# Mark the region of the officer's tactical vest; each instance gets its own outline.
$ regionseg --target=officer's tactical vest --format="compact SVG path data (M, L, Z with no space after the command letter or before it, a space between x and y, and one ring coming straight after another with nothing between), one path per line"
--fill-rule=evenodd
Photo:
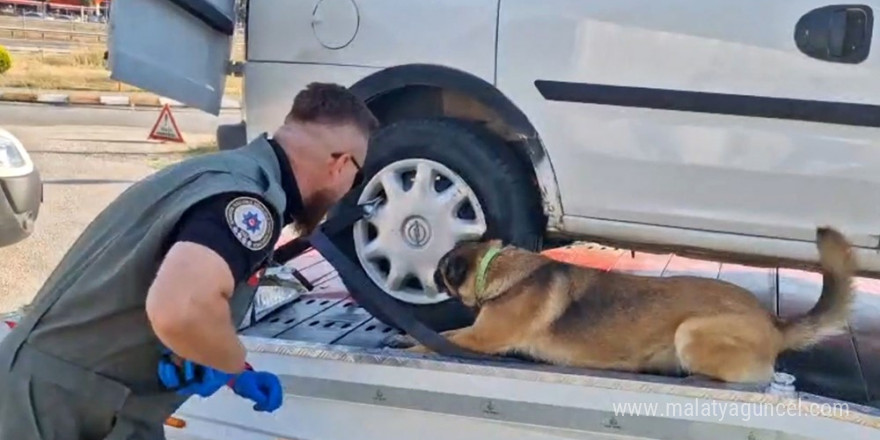
M159 384L156 375L160 343L151 329L145 311L145 298L166 250L167 239L181 216L189 207L210 196L226 192L243 192L261 196L275 212L275 228L280 228L286 201L281 185L281 170L271 146L262 135L245 147L193 158L162 170L128 188L94 220L72 246L36 296L30 312L23 318L20 327L33 327L25 342L38 349L128 385L134 389ZM235 326L243 318L254 291L243 283L236 288L231 305Z

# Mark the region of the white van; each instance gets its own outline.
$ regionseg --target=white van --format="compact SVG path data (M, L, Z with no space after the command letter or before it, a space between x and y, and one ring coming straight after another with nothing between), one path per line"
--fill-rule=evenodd
M849 234L865 272L880 273L880 60L872 51L875 0L856 5L833 5L817 0L666 1L640 0L258 0L235 4L235 0L145 0L137 16L125 13L139 1L116 0L112 9L110 63L113 77L217 114L227 74L236 10L246 17L246 53L242 123L219 129L221 147L229 148L277 127L297 91L313 80L347 84L363 98L383 123L367 164L369 183L362 200L385 192L389 215L375 218L408 232L394 241L371 243L373 227L363 224L354 229L348 251L389 295L420 310L423 317L445 321L455 314L445 296L436 293L429 275L440 249L457 239L488 232L534 250L559 239L587 239L639 249L660 249L757 263L815 262L815 226L827 223ZM395 201L385 186L399 177L419 180L419 172L435 176L437 188L457 186L456 200L440 201L435 190ZM426 215L440 203L456 203L453 222Z
M431 275L438 256L457 240L487 233L522 247L538 249L569 240L587 239L634 249L658 250L759 264L815 265L815 227L826 223L845 232L853 240L865 275L880 275L880 57L872 52L875 0L852 4L832 4L813 0L281 0L113 0L108 61L113 77L217 115L227 75L240 69L244 76L243 122L217 130L221 148L234 148L280 124L296 93L312 81L344 83L364 99L382 122L365 165L367 181L360 201L384 200L369 220L357 223L338 245L376 285L436 331L461 326L471 317L460 304L435 291ZM790 394L786 375L775 384L787 398L755 389L744 390L697 380L554 370L533 365L490 365L455 359L412 360L401 353L288 337L274 330L265 337L242 336L255 363L282 375L290 403L280 415L262 417L227 395L187 405L190 423L240 438L427 439L783 439L877 438L880 409L853 405L846 414L814 414L743 420L690 414L620 417L615 405L632 399L669 404L699 398L712 405L748 405L821 398L804 393ZM246 61L237 67L228 62L239 14L245 17ZM402 233L376 241L375 225ZM285 312L293 322L301 314L295 306Z

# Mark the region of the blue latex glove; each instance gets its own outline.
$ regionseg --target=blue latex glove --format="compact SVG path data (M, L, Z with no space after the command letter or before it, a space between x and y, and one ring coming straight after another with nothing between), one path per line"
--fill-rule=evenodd
M170 351L166 351L160 361L158 367L158 375L162 384L169 389L175 390L178 394L187 396L195 394L204 397L209 397L230 381L235 376L224 372L197 364L187 360L181 360L183 364L179 366L173 362Z
M268 412L273 412L279 408L282 404L283 392L282 386L278 377L272 373L259 371L254 371L249 369L241 373L233 379L233 383L230 385L232 389L237 395L251 400L255 402L253 409L257 411Z

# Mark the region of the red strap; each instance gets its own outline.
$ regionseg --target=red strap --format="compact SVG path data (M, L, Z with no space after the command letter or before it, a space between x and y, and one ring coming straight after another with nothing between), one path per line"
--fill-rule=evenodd
M248 279L247 284L252 287L256 286L259 284L260 276L259 272L254 274Z
M234 387L235 382L237 377L239 376L235 375L228 381L226 385L230 388ZM244 370L249 371L253 371L253 367L247 362L245 362L244 366Z

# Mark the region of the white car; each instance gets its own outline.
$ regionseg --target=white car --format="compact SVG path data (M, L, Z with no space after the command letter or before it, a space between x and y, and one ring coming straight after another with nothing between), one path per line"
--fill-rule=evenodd
M439 256L457 240L486 234L535 250L565 240L588 239L638 249L652 249L756 263L815 264L815 227L827 223L845 232L853 242L866 275L880 274L880 59L872 46L876 0L838 6L814 0L591 0L263 0L246 2L246 60L241 66L228 63L237 19L235 1L149 0L113 2L109 62L114 77L217 115L228 72L243 70L245 94L241 124L219 129L220 145L229 149L277 126L296 92L312 81L331 81L351 86L383 122L365 166L368 181L361 200L384 194L386 201L373 220L357 224L341 245L377 285L438 329L455 327L469 316L460 304L437 292L430 275ZM397 234L377 236L376 229L396 230Z
M0 127L0 191L0 247L11 245L20 242L32 234L43 198L43 184L39 172L19 139L9 132Z

